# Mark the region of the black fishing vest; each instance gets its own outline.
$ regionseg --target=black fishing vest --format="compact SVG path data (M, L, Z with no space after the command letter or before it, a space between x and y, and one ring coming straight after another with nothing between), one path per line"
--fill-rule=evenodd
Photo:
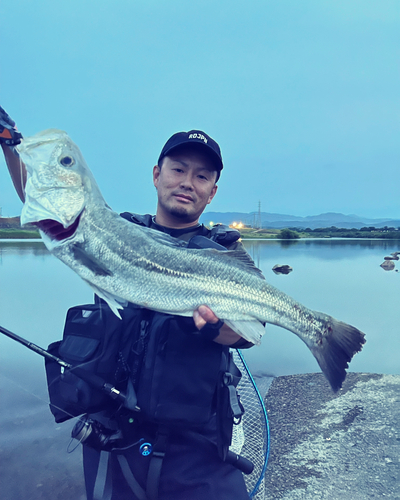
M137 393L137 403L141 410L139 418L172 426L196 427L205 425L216 411L217 388L221 374L229 370L230 360L229 347L211 341L197 330L193 318L170 315L136 307L137 314L140 318L140 335L132 334L136 339L129 356L130 376ZM147 227L165 230L172 236L188 240L188 248L204 248L215 247L223 250L239 239L240 233L226 226L216 225L211 231L202 224L194 229L178 230L167 230L158 226L151 215L138 215L125 212L120 216L134 223Z

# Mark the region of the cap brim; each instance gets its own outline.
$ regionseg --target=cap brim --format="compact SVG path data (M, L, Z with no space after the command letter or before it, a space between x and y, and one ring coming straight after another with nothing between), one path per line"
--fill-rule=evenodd
M171 153L176 149L178 149L188 145L191 146L195 145L195 147L201 146L201 148L209 154L213 158L214 164L220 172L223 168L223 164L221 159L212 147L207 145L201 140L195 140L191 139L191 140L184 141L177 145L174 145L164 152L162 156L158 159L160 160Z

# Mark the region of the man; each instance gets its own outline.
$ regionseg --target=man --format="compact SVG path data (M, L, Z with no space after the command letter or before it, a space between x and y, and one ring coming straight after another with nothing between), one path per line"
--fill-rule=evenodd
M247 347L252 346L219 320L207 305L202 305L193 314L193 320L158 313L137 308L141 326L146 330L146 357L141 359L140 375L135 382L139 403L146 405L149 398L157 397L161 400L168 393L167 401L157 406L158 414L149 420L140 416L129 426L133 419L126 415L117 415L106 408L98 414L90 416L90 422L98 424L109 431L123 432L122 444L116 449L101 450L87 444L83 445L85 480L88 500L110 499L115 500L246 500L248 496L241 471L225 461L232 422L222 414L221 406L226 414L232 397L232 385L220 388L221 374L230 370L228 346ZM153 170L153 180L158 196L156 215L152 217L126 213L120 215L125 219L166 233L189 242L199 241L193 237L202 236L207 242L210 237L232 250L240 246L237 233L226 231L210 231L198 223L200 216L217 193L217 184L223 165L219 145L203 131L194 130L175 134L167 141ZM9 170L17 192L23 202L26 171L13 147L21 138L9 116L0 107L0 140ZM176 422L166 419L159 410L164 405L169 416L172 408L178 408ZM132 336L138 335L138 331L131 331ZM135 362L130 354L129 363ZM205 243L200 239L200 247Z

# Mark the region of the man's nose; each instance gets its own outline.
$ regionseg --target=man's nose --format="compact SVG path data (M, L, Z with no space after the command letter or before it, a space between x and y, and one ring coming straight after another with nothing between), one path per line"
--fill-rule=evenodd
M188 174L186 174L181 180L181 187L185 189L193 190L193 180L192 175Z

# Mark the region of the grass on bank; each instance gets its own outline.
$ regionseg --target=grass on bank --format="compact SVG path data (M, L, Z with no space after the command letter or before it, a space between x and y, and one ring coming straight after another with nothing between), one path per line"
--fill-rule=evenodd
M274 239L278 238L280 231L279 229L261 229L245 228L241 228L240 230L241 238L244 239L255 239L253 238L262 239Z
M33 230L17 229L6 229L2 228L4 229L0 229L0 239L40 239L40 235L38 231Z

